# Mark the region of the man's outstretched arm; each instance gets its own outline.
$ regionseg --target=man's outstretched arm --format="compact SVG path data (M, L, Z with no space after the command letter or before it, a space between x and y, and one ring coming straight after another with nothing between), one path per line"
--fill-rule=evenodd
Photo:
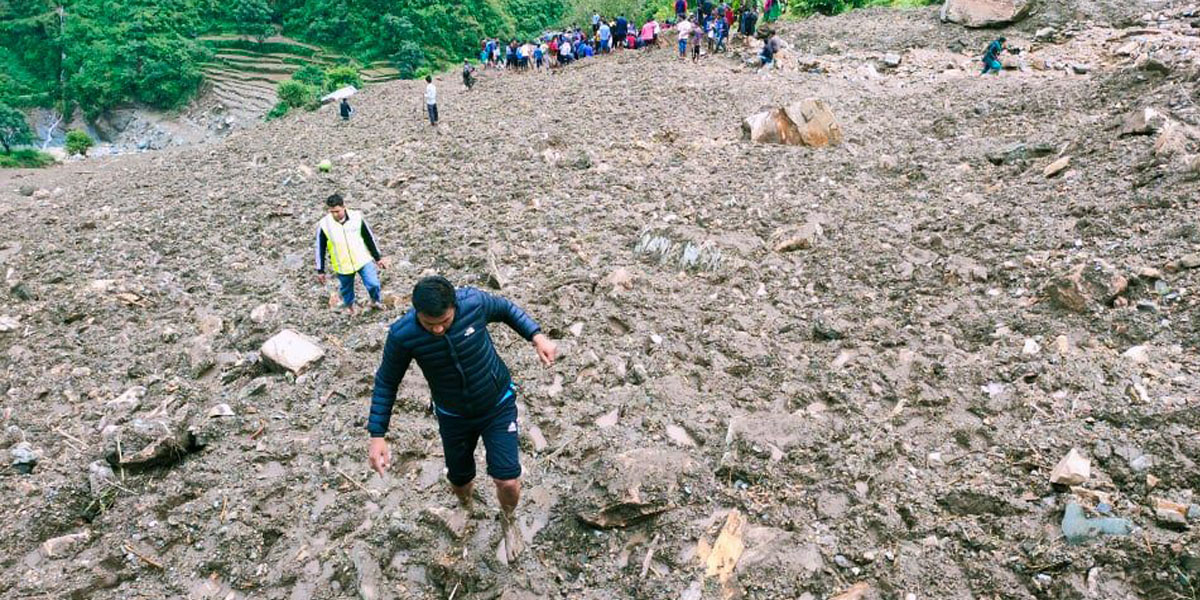
M403 377L411 361L411 354L399 341L397 332L390 332L385 346L382 361L376 373L367 426L372 438L382 437L387 433L394 403Z
M556 344L541 332L541 327L526 313L514 303L502 297L496 296L480 291L484 298L485 310L488 322L494 322L503 321L525 339L533 343L540 359L547 366L553 365L557 352Z
M483 296L488 322L504 322L526 340L531 341L541 331L541 327L524 311L514 303L505 298L480 291Z

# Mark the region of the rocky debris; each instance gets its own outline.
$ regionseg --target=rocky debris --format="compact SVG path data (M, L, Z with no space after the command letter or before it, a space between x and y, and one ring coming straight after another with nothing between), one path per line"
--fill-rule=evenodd
M823 228L819 222L810 222L798 227L789 227L778 230L772 235L773 247L776 252L789 252L797 250L805 250L813 248L823 233Z
M21 196L30 197L37 191L37 187L30 185L23 185L19 187L18 192Z
M186 419L187 407L183 407L184 414L169 416L150 414L143 417L135 417L127 425L110 427L104 434L106 445L106 458L111 465L127 468L140 469L169 465L174 463L191 451L194 446L193 437L187 426Z
M884 67L891 69L897 68L901 65L902 59L900 55L896 53L885 53L882 58L882 63Z
M754 142L790 145L799 145L817 148L840 144L843 138L842 129L833 113L823 101L813 98L808 98L781 108L774 108L748 117L742 124L743 138Z
M1067 169L1071 163L1071 156L1064 156L1057 159L1045 167L1042 174L1047 178L1055 177Z
M1163 75L1169 75L1172 71L1172 67L1166 62L1149 54L1145 54L1138 57L1134 64L1135 68L1141 71Z
M1032 143L1021 142L1012 144L987 152L985 156L988 161L995 165L1010 164L1027 161L1034 158L1049 156L1056 153L1057 149L1053 144L1036 142Z
M856 583L840 593L830 598L830 600L864 600L871 589L870 585L865 582Z
M1083 509L1078 503L1072 502L1066 506L1061 527L1067 542L1071 544L1082 544L1104 535L1124 536L1133 533L1133 525L1129 520L1118 518L1086 518Z
M1152 504L1156 521L1162 526L1175 529L1185 529L1189 527L1188 518L1189 509L1188 505L1175 502L1161 498L1151 498Z
M1035 41L1050 42L1054 40L1058 33L1057 29L1053 27L1044 27L1038 29L1035 33L1034 37Z
M1136 364L1146 364L1150 362L1149 348L1145 345L1136 345L1131 347L1122 353L1122 357L1123 357Z
M1080 264L1050 280L1044 288L1044 292L1053 304L1065 310L1081 313L1112 305L1114 301L1128 289L1128 279L1113 266L1102 260L1096 260L1089 263Z
M1052 471L1049 478L1050 482L1054 484L1069 486L1083 484L1090 476L1090 460L1084 456L1078 449L1072 448L1059 462Z
M236 415L233 410L227 403L220 403L209 409L206 416L209 418L215 418L232 417Z
M1077 75L1085 75L1089 73L1093 70L1093 67L1090 65L1082 63L1071 63L1070 67L1073 73Z
M324 358L324 350L312 339L291 329L284 329L264 343L260 350L264 362L271 367L296 374L300 374L309 367Z
M78 552L80 547L88 543L91 538L91 533L86 530L81 532L61 536L49 539L43 542L40 548L43 556L53 559L68 557Z
M257 325L265 325L275 320L280 310L280 305L276 303L265 303L257 306L250 312L250 320Z
M969 28L981 28L1001 26L1017 22L1027 17L1034 5L1033 0L945 0L940 12L940 19L944 22L957 23Z
M1135 111L1127 115L1121 127L1120 132L1121 135L1146 135L1155 133L1161 130L1168 122L1167 116L1153 108L1147 107Z
M41 452L35 449L31 443L23 441L14 445L9 451L11 459L11 466L17 472L23 474L28 474L32 473L41 456Z
M682 486L681 480L692 476L697 468L695 462L683 452L652 448L630 450L614 456L599 459L589 467L598 477L594 480L601 486L583 498L584 508L577 513L579 520L591 526L603 529L624 528L662 514L678 504Z
M115 474L108 462L101 460L91 462L88 466L88 477L89 491L93 497L100 498L112 488L115 481Z
M1156 157L1167 159L1175 157L1186 157L1193 144L1194 140L1200 138L1196 131L1184 124L1175 121L1171 121L1163 125L1155 141L1153 151Z

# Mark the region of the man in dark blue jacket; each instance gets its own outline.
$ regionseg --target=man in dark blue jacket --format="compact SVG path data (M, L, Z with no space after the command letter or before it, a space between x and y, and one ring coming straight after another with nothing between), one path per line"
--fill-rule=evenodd
M533 344L541 361L549 367L555 361L556 345L524 311L506 299L471 288L456 289L445 277L435 276L420 279L412 293L413 309L391 325L375 381L367 428L370 432L369 461L371 467L382 475L392 461L385 438L399 385L410 363L415 359L430 386L433 411L437 417L451 489L470 513L475 466L474 451L481 436L486 450L487 473L493 478L502 510L501 519L506 556L510 562L523 550L523 541L514 514L520 495L517 414L515 394L509 370L495 350L486 325L502 321Z

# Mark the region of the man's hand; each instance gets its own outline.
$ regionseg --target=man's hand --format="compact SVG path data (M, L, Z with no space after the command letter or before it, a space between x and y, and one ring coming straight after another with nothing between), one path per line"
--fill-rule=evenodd
M325 273L318 273L317 276L317 280L320 285L325 285L327 280L327 277Z
M370 467L382 476L391 464L390 449L384 437L377 437L370 440L368 455Z
M380 270L385 270L389 267L390 263L390 257L381 257L377 262L376 260L378 266Z
M556 357L557 351L557 345L544 334L538 333L533 337L532 341L535 347L537 354L545 366L552 366Z

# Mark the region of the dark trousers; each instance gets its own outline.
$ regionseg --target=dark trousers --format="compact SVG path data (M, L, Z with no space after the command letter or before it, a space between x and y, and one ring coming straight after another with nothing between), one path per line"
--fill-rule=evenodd
M438 121L438 109L436 104L427 104L427 109L428 115L431 125L436 125Z

